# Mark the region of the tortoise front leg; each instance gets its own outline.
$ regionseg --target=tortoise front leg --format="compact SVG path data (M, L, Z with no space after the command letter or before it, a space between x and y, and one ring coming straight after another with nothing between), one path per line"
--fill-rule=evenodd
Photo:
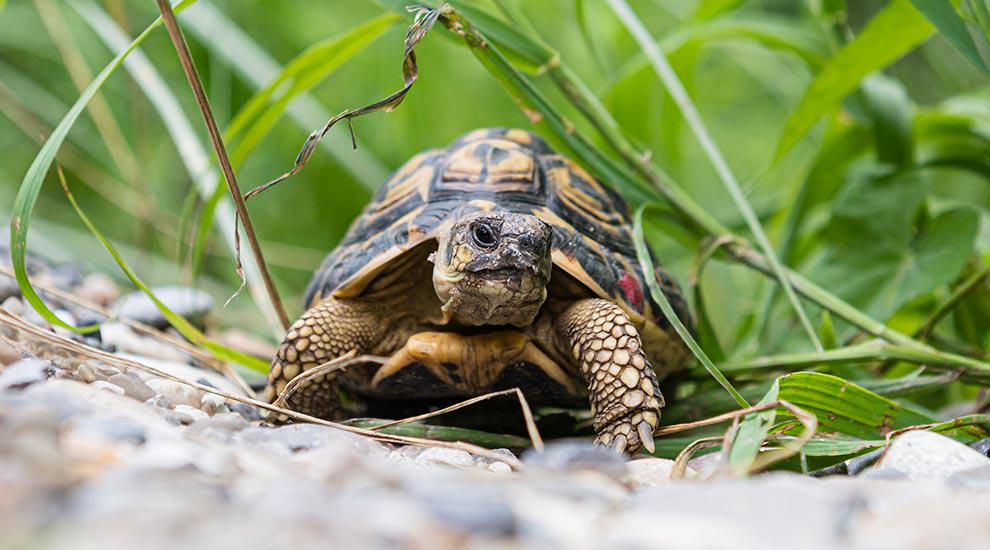
M573 356L580 366L580 372L589 386L592 411L595 416L596 442L620 451L637 452L642 445L652 452L654 448L653 433L658 425L663 400L653 368L644 354L637 330L626 314L616 304L600 299L585 299L576 302L565 310L557 322L557 331L569 345Z
M272 363L265 392L265 399L273 403L282 393L289 382L306 371L343 356L368 353L378 346L387 327L382 318L381 307L377 313L373 305L361 300L341 300L330 298L312 307L290 327L282 342ZM339 419L342 413L336 380L339 370L312 379L300 385L286 400L286 407L299 412L324 419Z

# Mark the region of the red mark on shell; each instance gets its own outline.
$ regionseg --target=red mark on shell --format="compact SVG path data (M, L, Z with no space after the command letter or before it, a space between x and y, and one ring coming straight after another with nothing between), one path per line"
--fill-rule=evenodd
M637 279L628 273L623 273L618 282L623 291L627 301L631 305L638 311L643 311L644 294Z

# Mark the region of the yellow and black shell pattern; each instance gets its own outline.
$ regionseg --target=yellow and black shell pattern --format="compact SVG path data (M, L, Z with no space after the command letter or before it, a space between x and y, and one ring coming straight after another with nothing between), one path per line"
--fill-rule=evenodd
M537 216L553 228L552 255L554 266L568 273L598 296L613 301L634 318L653 323L666 332L669 324L651 299L635 253L628 207L620 196L568 159L552 150L540 137L520 129L492 128L472 131L453 142L447 149L423 152L406 163L377 192L334 251L321 264L307 290L306 303L311 304L330 296L347 297L359 295L371 280L402 253L437 236L440 231L458 217L482 210L498 209ZM659 267L656 278L679 318L688 321L685 301L675 282Z

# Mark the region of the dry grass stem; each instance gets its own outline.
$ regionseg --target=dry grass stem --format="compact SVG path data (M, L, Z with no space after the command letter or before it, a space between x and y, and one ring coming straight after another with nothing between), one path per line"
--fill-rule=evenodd
M264 258L225 147L200 79L185 40L179 27L173 11L167 0L156 0L169 35L177 53L184 71L204 120L235 207L238 218L242 221L245 233L258 268L261 274L270 300L284 329L288 328L290 322ZM239 247L235 247L237 268L243 286L246 283L240 261ZM239 236L235 222L235 241Z
M53 349L72 355L140 371L177 382L227 399L249 405L299 421L322 425L383 442L388 443L429 447L439 447L462 450L470 454L504 462L517 471L523 467L521 462L472 444L461 442L453 443L413 437L384 434L371 430L342 424L325 420L273 405L247 396L232 394L213 387L189 381L158 369L84 345L44 330L0 308L0 325L29 338L31 342L20 342L20 347L17 339L6 335L6 331L0 334L0 338L7 340L16 348L29 345L34 353L45 355Z

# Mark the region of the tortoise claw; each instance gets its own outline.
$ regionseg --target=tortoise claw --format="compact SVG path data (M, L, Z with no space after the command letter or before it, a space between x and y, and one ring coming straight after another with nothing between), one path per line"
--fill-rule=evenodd
M643 420L642 412L633 415L616 421L602 429L596 439L596 443L606 446L617 451L621 454L627 452L632 454L644 448L652 454L655 450L653 434L655 427L651 420L656 420L655 416Z
M624 454L627 448L627 440L626 436L620 434L615 437L610 447L615 450L619 455Z
M653 434L653 427L646 421L639 422L639 424L637 429L641 444L651 455L655 450L655 446Z

